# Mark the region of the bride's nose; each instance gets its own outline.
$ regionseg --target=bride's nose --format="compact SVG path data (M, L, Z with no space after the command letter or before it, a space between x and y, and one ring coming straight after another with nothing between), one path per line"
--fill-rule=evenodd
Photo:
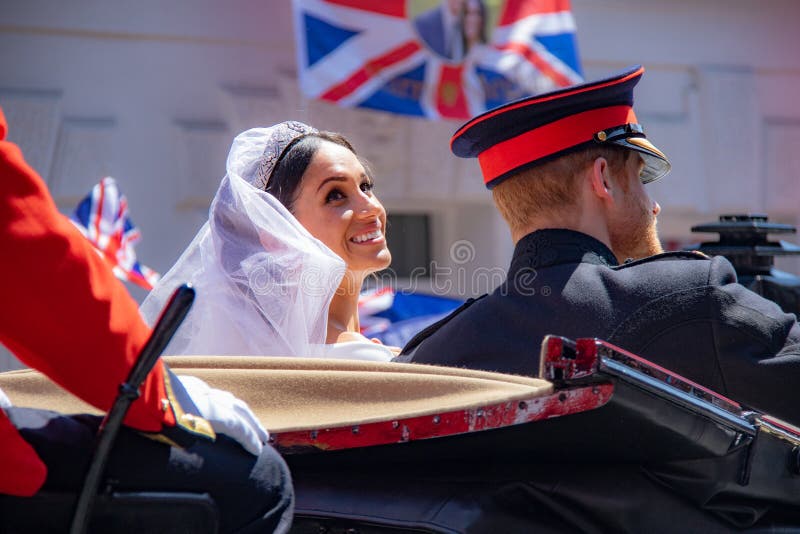
M374 195L369 195L362 192L358 198L358 203L356 210L358 214L366 216L373 216L382 212L383 210L383 206Z

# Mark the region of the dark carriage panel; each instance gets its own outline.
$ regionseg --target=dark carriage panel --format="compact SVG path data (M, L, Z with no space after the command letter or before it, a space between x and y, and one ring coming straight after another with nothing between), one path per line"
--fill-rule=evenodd
M581 340L577 343L552 337L542 351L550 350L550 358L543 357L542 375L556 383L553 398L609 392L601 405L475 432L360 448L357 438L350 441L354 448L323 452L315 448L296 449L286 456L294 474L297 497L295 532L600 532L732 532L800 532L800 485L797 429L759 414L745 411L738 404L636 356L597 340ZM310 443L323 439L318 431Z

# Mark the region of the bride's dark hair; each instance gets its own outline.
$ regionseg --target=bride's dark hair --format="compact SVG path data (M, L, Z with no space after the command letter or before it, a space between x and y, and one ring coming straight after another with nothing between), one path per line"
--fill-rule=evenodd
M264 190L277 198L289 211L293 211L293 204L301 179L312 159L324 141L330 142L346 148L355 154L355 150L347 139L339 133L322 131L314 133L309 133L298 137L288 144L279 157Z

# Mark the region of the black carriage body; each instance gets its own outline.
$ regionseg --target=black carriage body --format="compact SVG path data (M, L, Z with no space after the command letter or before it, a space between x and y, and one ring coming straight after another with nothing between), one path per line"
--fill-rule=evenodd
M551 405L520 402L516 407L518 424L500 424L484 430L396 443L360 447L359 432L368 442L369 428L346 429L352 440L330 439L317 432L300 448L297 436L276 436L278 445L287 438L286 458L293 472L297 497L294 533L454 532L800 532L800 485L797 429L764 415L744 411L738 404L622 350L595 339L571 341L550 336L543 345L540 375L556 385L549 397L567 406L558 413ZM401 423L424 432L434 419ZM542 410L540 415L518 416L521 405L529 411ZM335 442L340 450L319 452Z

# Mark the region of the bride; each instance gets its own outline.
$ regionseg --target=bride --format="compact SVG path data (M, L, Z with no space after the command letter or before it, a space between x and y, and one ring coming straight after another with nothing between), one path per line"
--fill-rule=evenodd
M334 357L377 360L390 360L394 350L371 341L359 334L358 296L366 276L388 266L392 258L385 241L386 211L373 192L373 178L348 141L340 134L319 131L300 122L284 122L268 128L254 128L235 137L226 164L227 171L211 204L209 218L184 253L143 302L140 312L151 325L176 286L189 281L198 291L193 307L164 354L260 355Z

